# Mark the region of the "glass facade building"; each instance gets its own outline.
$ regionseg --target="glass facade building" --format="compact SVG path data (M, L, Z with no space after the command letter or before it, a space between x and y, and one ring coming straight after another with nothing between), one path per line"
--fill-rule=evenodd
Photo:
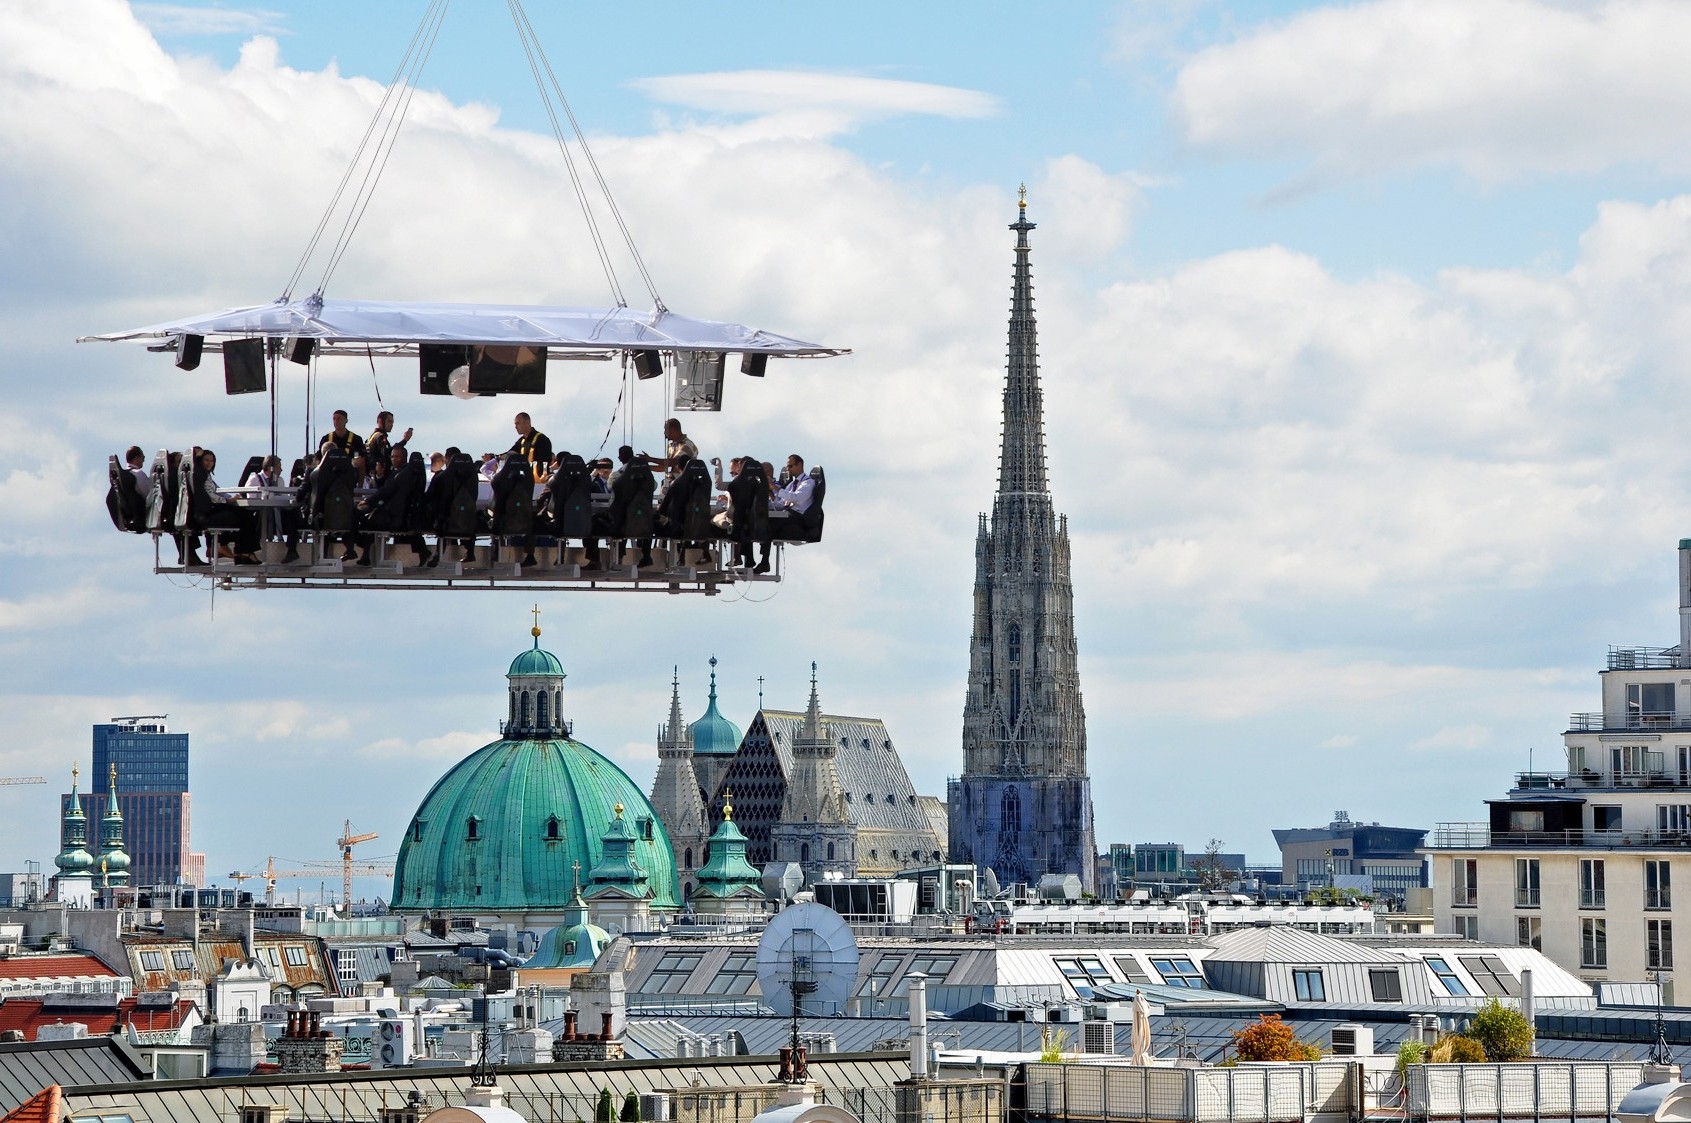
M124 717L93 726L93 770L81 799L90 823L97 823L105 810L107 778L116 767L118 800L124 820L124 842L132 860L130 885L138 888L161 885L198 884L204 880L204 857L190 852L189 734L169 731L164 716Z

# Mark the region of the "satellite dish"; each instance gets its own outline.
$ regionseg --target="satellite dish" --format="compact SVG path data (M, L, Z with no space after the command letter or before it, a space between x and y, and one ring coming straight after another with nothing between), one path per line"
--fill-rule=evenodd
M824 905L808 903L792 906L775 915L759 942L756 959L758 979L764 1002L779 1015L843 1013L856 982L859 952L849 925L839 914Z
M982 895L990 899L994 899L998 897L1001 891L995 872L989 866L982 875Z

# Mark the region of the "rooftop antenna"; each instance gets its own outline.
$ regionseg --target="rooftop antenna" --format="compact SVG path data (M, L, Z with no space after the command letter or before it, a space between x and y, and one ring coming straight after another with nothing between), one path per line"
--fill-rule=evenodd
M489 1059L488 1000L484 997L481 1005L478 1056L471 1072L471 1086L483 1088L497 1086L497 1078L495 1070Z
M1654 1023L1654 1036L1649 1055L1651 1065L1668 1066L1672 1064L1672 1051L1667 1043L1663 999L1663 979L1661 971L1657 971L1653 974L1656 985L1656 1009Z

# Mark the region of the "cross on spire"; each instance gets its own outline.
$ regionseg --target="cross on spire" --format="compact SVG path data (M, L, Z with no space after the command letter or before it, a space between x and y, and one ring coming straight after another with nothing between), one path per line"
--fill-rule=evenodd
M534 618L534 622L531 632L535 642L534 646L538 649L538 640L542 633L539 624L540 609L537 602L531 610Z

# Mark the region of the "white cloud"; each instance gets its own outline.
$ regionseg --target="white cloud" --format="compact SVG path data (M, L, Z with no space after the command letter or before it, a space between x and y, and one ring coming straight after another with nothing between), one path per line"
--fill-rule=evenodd
M1364 4L1321 7L1245 30L1236 40L1199 50L1181 69L1173 93L1173 108L1189 142L1206 149L1268 158L1310 160L1312 179L1351 177L1424 164L1452 164L1489 183L1537 174L1588 172L1628 162L1683 171L1691 117L1691 75L1680 48L1691 36L1691 8L1674 0L1608 0L1566 3L1550 0L1375 0Z
M1411 743L1409 747L1413 750L1454 750L1471 751L1483 748L1491 743L1494 735L1492 729L1480 724L1469 724L1458 726L1447 726Z
M656 101L711 113L754 116L793 116L833 123L833 131L856 121L911 114L958 118L986 118L1000 111L999 99L983 92L933 84L855 75L793 70L748 70L648 77L629 83Z
M136 3L133 7L136 17L151 31L160 36L189 36L279 34L287 31L282 13L266 9L235 9L215 6L157 3Z

